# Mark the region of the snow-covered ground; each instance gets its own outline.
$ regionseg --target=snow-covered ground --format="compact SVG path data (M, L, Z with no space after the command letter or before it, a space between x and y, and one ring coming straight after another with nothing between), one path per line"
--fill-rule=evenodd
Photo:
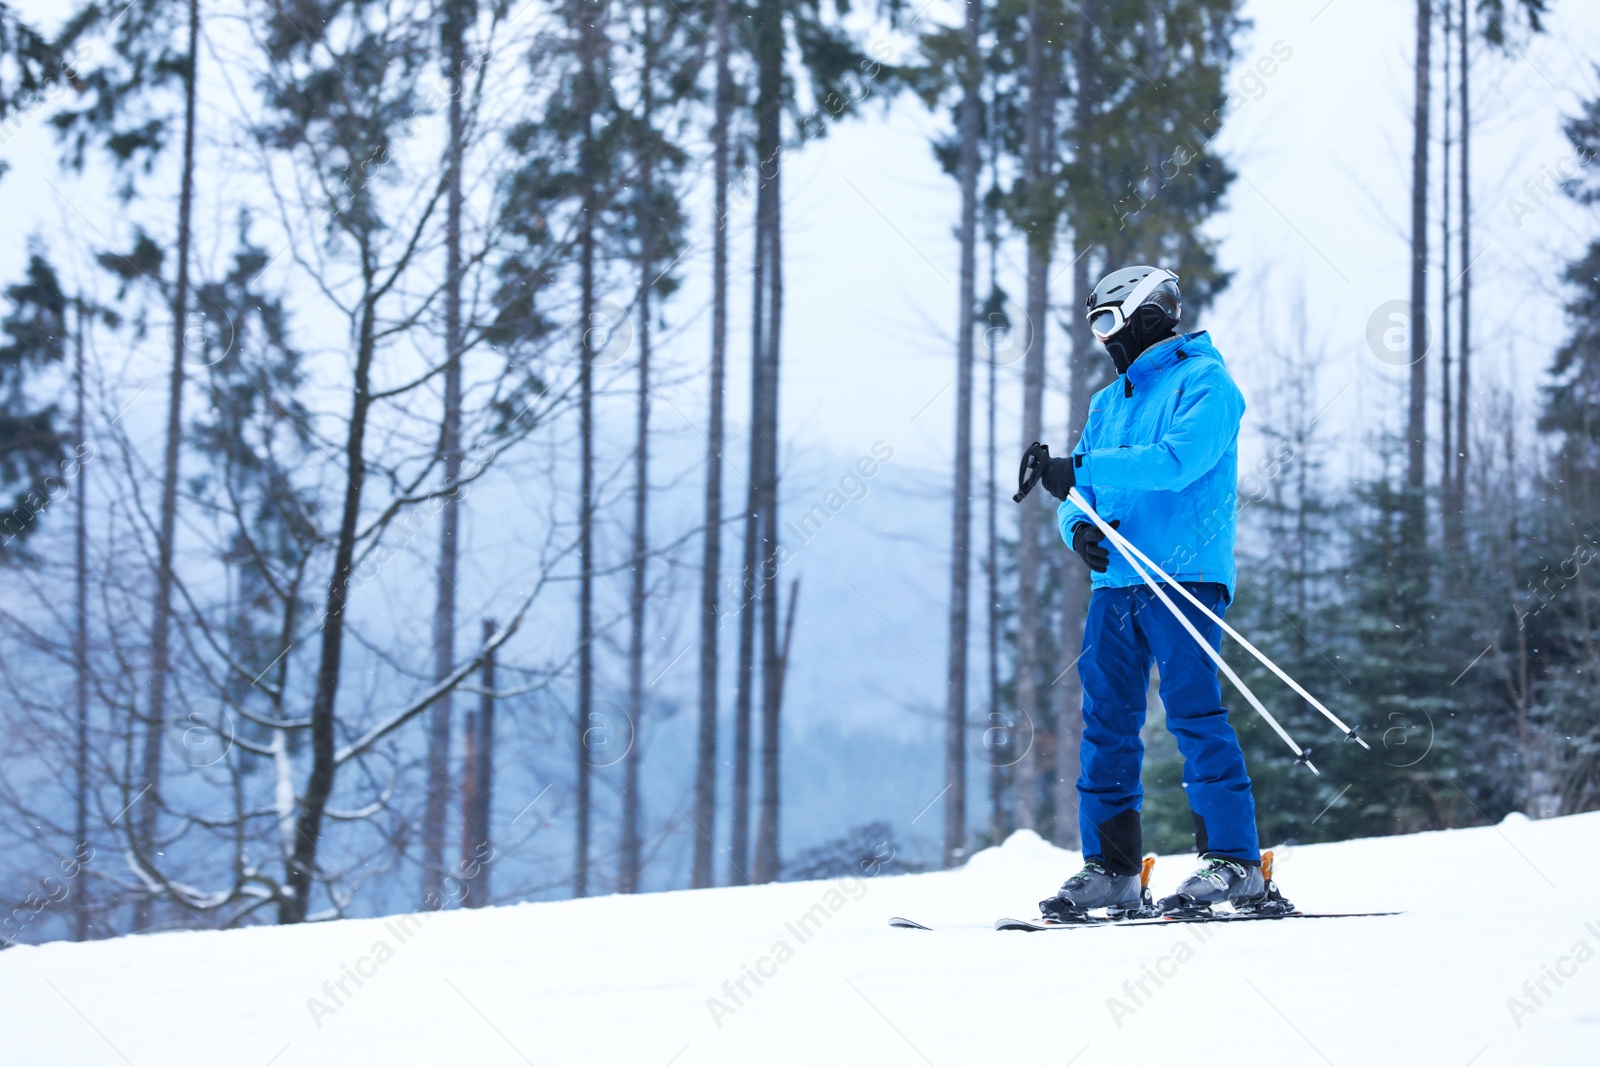
M1022 832L954 872L605 898L296 927L163 935L13 949L0 954L0 1058L6 1067L390 1065L588 1065L811 1064L882 1065L1263 1063L1277 1065L1534 1065L1600 1063L1600 813L1534 823L1515 815L1497 827L1301 847L1279 853L1280 884L1306 910L1404 909L1403 917L1023 933L993 933L992 918L1029 913L1078 859ZM1169 890L1192 861L1176 856L1157 863L1155 888ZM939 928L931 933L888 929L889 915L908 915Z

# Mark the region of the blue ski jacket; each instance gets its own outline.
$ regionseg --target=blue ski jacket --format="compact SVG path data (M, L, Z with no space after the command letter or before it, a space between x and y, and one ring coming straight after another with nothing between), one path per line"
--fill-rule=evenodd
M1163 340L1142 353L1123 375L1093 396L1084 431L1073 453L1078 490L1107 522L1120 519L1119 532L1180 582L1221 582L1233 596L1237 577L1234 556L1237 507L1237 440L1245 403L1206 331ZM1107 571L1093 576L1093 588L1119 588L1143 584L1120 551L1107 542L1110 558ZM1063 540L1070 546L1074 527L1089 520L1069 499L1058 508L1058 525Z

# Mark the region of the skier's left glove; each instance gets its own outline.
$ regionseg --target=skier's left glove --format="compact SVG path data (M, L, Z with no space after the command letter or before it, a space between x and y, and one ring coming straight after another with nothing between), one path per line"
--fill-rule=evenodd
M1073 456L1049 459L1041 474L1041 483L1047 492L1061 500L1066 500L1069 491L1076 486L1075 466Z
M1071 546L1073 551L1078 554L1090 571L1097 574L1103 573L1109 568L1109 549L1103 544L1104 534L1097 526L1087 522L1080 522L1074 527ZM1120 519L1111 521L1110 526L1114 529L1120 527Z

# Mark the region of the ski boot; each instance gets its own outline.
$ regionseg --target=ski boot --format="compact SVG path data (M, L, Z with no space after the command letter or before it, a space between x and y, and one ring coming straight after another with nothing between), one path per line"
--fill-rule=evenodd
M1139 874L1115 874L1096 860L1088 860L1081 871L1069 878L1054 897L1040 902L1040 915L1048 922L1065 924L1116 920L1155 915L1148 883L1155 858L1152 854L1144 857ZM1089 915L1090 909L1105 909L1104 919Z
M1295 907L1282 896L1272 878L1273 853L1264 851L1259 868L1210 854L1202 856L1203 865L1181 883L1174 894L1161 900L1156 909L1162 914L1178 917L1210 916L1214 904L1227 901L1236 913L1255 915L1278 915L1294 913Z

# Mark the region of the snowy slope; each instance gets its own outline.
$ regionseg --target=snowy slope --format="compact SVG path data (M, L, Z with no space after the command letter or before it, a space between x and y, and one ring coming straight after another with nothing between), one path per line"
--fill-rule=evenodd
M1023 832L956 872L547 903L413 918L365 921L17 948L0 954L0 1061L8 1067L366 1064L470 1065L931 1064L1163 1064L1191 1063L1496 1065L1600 1063L1600 813L1534 823L1515 816L1496 827L1302 847L1280 855L1280 883L1305 909L1407 909L1398 918L998 934L986 927L999 914L1027 914L1077 860ZM1156 888L1169 889L1191 861L1177 856L1157 864ZM886 916L903 913L944 928L932 933L887 929ZM725 988L751 967L769 974L736 1001ZM314 1018L310 997L333 1009Z

